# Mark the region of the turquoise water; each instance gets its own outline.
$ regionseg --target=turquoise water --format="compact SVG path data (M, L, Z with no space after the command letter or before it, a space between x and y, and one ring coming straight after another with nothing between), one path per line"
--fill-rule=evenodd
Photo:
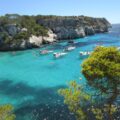
M63 109L64 105L62 104L63 102L62 98L59 96L57 92L59 88L67 87L66 86L70 80L75 80L78 82L83 85L87 84L85 79L81 73L81 66L80 66L84 59L79 58L79 51L84 51L88 50L91 51L93 50L95 45L99 43L101 43L106 46L120 46L120 37L118 33L117 34L112 32L111 33L94 35L95 36L90 36L85 38L77 39L74 41L76 42L75 46L77 47L74 51L70 52L65 56L59 59L54 59L53 55L51 54L43 56L40 55L39 52L42 49L46 49L54 50L54 52L61 51L67 46L68 46L68 43L64 41L64 42L59 43L39 49L35 49L23 51L13 52L0 53L0 104L5 104L9 103L15 106L16 113L17 117L17 120L66 120L63 115L65 113L68 120L73 120L74 118L73 116L68 113L66 113L67 109L68 108ZM82 77L83 79L81 80L78 78ZM59 113L58 115L56 114Z

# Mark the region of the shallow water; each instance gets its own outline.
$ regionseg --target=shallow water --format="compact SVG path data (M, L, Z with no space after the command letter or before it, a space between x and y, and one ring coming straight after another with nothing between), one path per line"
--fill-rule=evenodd
M120 34L117 33L114 28L114 30L109 33L103 34L99 34L92 36L75 40L76 44L74 45L77 47L74 51L70 52L65 56L59 59L54 59L52 53L48 55L43 56L38 54L41 49L46 49L54 50L54 52L61 51L67 46L68 46L68 43L64 41L65 42L58 43L54 45L47 46L43 48L39 49L26 50L26 51L0 53L0 104L5 104L9 103L15 106L16 113L17 117L17 120L69 120L73 120L74 116L68 112L67 108L63 103L63 102L62 98L58 95L57 90L66 86L70 80L75 80L78 82L83 85L87 84L85 79L81 73L81 66L80 66L84 59L79 58L79 52L82 51L92 51L94 48L96 44L100 43L104 45L105 46L120 46ZM82 76L82 80L78 79Z

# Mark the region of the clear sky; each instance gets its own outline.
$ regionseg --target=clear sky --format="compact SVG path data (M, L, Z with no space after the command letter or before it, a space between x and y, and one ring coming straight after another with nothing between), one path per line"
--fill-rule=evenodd
M7 13L13 13L29 15L35 15L39 14L46 15L83 15L95 17L105 17L112 23L120 23L120 0L0 0L0 15L3 15Z

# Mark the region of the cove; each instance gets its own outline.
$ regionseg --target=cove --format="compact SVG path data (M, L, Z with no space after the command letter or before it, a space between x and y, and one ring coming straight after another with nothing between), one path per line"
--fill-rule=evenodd
M59 59L54 59L53 54L42 56L38 53L42 49L47 49L54 50L54 52L62 51L68 45L67 41L61 42L62 43L57 43L53 45L49 45L43 48L23 51L11 52L0 52L0 104L7 104L9 103L16 107L15 108L17 117L17 120L36 120L34 119L45 120L47 119L52 120L67 120L65 119L73 120L74 116L70 113L69 112L67 108L63 103L63 99L57 93L58 89L66 87L69 81L74 80L75 80L79 83L84 86L88 84L87 83L84 77L81 72L81 65L84 59L79 58L79 52L82 51L92 51L94 48L96 44L101 43L105 46L120 46L120 33L114 31L109 33L103 34L96 34L98 35L91 36L84 38L76 39L75 42L76 49L74 51L70 52L65 56ZM82 80L78 79L82 76Z

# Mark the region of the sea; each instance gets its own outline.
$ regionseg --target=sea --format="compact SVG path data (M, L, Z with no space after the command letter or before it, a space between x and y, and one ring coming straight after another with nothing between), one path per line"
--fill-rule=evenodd
M61 52L67 47L72 45L66 40L61 40L61 42L50 45L45 45L44 47L37 49L26 50L24 51L0 52L0 105L8 104L12 104L14 106L14 110L16 115L16 120L75 120L75 116L69 111L67 106L64 103L63 97L58 94L58 90L62 88L66 88L71 80L75 80L79 84L85 87L88 86L87 82L81 72L82 68L81 65L86 58L80 57L80 51L84 52L85 51L94 51L95 46L99 45L106 46L113 46L120 47L120 25L113 25L110 29L108 33L101 34L97 34L92 36L88 36L84 38L75 39L74 42L75 50L68 52L65 56L58 58L54 58L53 53L57 52ZM40 51L45 49L53 51L54 52L46 55L40 55Z

